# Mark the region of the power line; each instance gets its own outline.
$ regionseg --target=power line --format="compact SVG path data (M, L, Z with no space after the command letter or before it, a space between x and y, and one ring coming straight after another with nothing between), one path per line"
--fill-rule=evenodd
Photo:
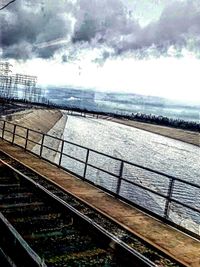
M17 0L13 0L11 1L4 6L0 8L0 10L2 10L8 6L12 3L16 1Z

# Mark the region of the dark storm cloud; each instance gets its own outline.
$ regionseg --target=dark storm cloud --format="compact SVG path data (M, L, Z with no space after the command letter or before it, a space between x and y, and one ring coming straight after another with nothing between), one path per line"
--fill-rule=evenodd
M177 52L177 55L181 55L182 48L186 47L198 53L200 49L200 2L193 0L187 2L179 1L167 6L161 15L159 20L151 23L145 27L141 27L138 22L134 19L134 9L131 13L125 7L122 0L78 0L74 2L63 0L54 1L50 0L18 0L3 12L0 13L0 44L3 49L3 56L8 58L25 59L35 57L50 58L63 47L63 43L54 41L63 39L70 40L66 50L70 47L73 54L77 55L81 49L92 49L96 47L106 47L102 51L102 57L95 61L101 63L111 56L116 55L120 55L128 51L134 52L137 58L144 58L150 55L156 57L162 55L168 55L168 48L172 45ZM66 51L62 51L63 56L62 61L66 63ZM67 15L71 14L76 24L73 26L73 20ZM111 52L107 53L107 48L112 49L115 53Z
M68 61L67 55L63 54L65 55L62 55L62 62L64 63Z
M78 3L79 8L76 13L77 22L76 22L74 31L74 35L72 39L74 43L79 42L90 41L96 37L99 43L108 42L108 44L113 41L117 38L116 42L121 39L119 38L124 35L133 34L138 34L141 28L138 23L134 20L130 19L127 11L120 0L100 0L102 1L94 0L89 1L87 0L79 0Z
M14 58L18 60L19 59L25 60L33 56L33 52L32 45L31 45L28 43L23 41L18 44L9 45L9 46L5 48L7 49L3 49L3 57L6 58Z
M25 0L18 0L5 12L0 14L0 25L1 37L0 44L3 49L3 56L18 59L22 58L23 59L29 58L36 56L47 58L51 57L60 46L50 46L45 49L43 48L38 49L37 44L61 38L66 38L71 30L71 23L64 15L64 11L71 11L72 7L70 4L64 4L64 1L50 1L43 6L42 1L34 1L36 2Z
M194 40L193 48L199 49L199 42L196 41L200 38L200 2L191 0L187 2L175 2L165 8L158 21L150 23L150 24L143 28L132 18L119 0L109 0L105 1L91 0L80 0L79 3L80 8L76 15L78 19L75 28L74 35L72 39L74 43L79 42L90 42L95 39L98 43L103 43L115 49L117 54L121 54L127 51L134 51L140 57L146 57L151 52L156 56L167 54L167 51L170 46L174 46L178 53L183 47L187 46L188 41L190 38Z
M165 51L168 47L172 45L178 49L187 46L187 43L190 38L197 39L200 37L200 1L198 5L195 5L196 1L188 1L187 3L181 2L176 2L165 9L161 15L160 19L156 22L150 24L142 30L135 41L138 45L139 48L146 47L150 47L153 43L160 52ZM125 43L123 48L126 49L129 45L131 49L132 43Z

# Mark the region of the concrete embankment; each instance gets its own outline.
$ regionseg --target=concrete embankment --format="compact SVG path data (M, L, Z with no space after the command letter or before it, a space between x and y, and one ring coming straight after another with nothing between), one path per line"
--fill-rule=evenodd
M16 111L12 113L9 113L5 115L0 114L0 119L9 121L13 121L18 120L22 118L26 115L33 112L33 110L32 109L20 110L16 109Z
M200 133L197 131L192 131L166 126L159 125L146 122L141 122L132 120L124 119L120 119L104 115L95 114L89 113L84 113L73 111L68 111L68 113L66 114L77 116L81 116L81 117L106 119L106 120L121 124L132 127L142 130L150 132L163 136L173 139L177 140L194 145L200 147Z
M200 133L198 132L194 132L186 130L180 129L175 128L171 127L156 125L148 123L144 123L135 121L127 120L123 120L119 119L111 118L111 120L117 123L123 124L127 126L134 127L143 130L151 132L157 134L174 139L187 143L192 144L198 146L200 146Z
M40 146L35 144L36 142L39 143L41 142L42 136L40 133L46 133L50 135L54 136L58 138L62 138L63 132L66 124L67 116L63 114L60 110L52 109L32 109L21 112L17 112L5 119L20 126L27 127L25 128L16 127L16 132L17 136L15 138L15 143L21 146L25 146L25 140L27 132L26 128L34 130L40 132L38 133L30 131L28 137L29 141L27 145L27 150L32 150L37 153L39 152ZM56 150L57 150L60 144L59 140L48 137L44 141L44 145L48 146ZM56 154L55 152L44 148L43 152L43 156L51 160L55 158ZM12 136L9 132L5 132L5 136L7 140L11 140ZM13 132L13 125L8 124L6 130Z
M60 140L59 139L63 139L63 134L66 124L67 120L67 116L63 113L61 117L47 133L49 135L51 135L44 139L44 146L49 147L54 150L49 150L49 149L44 147L43 150L42 156L45 158L46 158L51 161L55 161L57 155L58 158L60 154L56 152L59 148L60 144ZM39 154L40 152L40 145L36 145L32 150L34 153ZM51 136L55 137L57 138L55 138L49 137ZM41 144L41 139L39 143Z
M45 133L47 133L55 124L62 116L62 112L60 110L42 109L31 109L21 112L12 114L12 118L11 120L12 122L31 129Z

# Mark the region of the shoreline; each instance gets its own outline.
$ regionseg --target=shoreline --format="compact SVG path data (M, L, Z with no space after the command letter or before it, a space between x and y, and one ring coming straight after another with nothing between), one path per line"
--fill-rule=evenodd
M7 118L8 120L26 127L28 128L32 128L45 133L50 133L54 135L58 135L62 136L65 125L61 126L62 130L58 127L54 128L57 122L62 119L62 117L68 115L66 114L64 115L62 111L57 109L51 110L53 109L32 109L27 111L16 112ZM130 120L126 120L109 117L109 121L140 129L176 140L200 147L200 133L171 127L158 125L154 124L141 122ZM106 118L100 117L98 118L104 119ZM62 133L59 132L62 131Z
M200 133L198 132L193 132L171 127L163 126L147 123L139 122L128 120L123 120L114 118L110 118L110 121L125 125L131 127L137 128L141 130L143 130L163 136L176 140L177 140L193 145L200 147Z

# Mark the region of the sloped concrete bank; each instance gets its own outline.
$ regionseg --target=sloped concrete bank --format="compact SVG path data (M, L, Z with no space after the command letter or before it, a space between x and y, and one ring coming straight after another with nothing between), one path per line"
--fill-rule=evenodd
M62 116L62 112L60 110L48 109L31 109L23 112L15 113L14 113L11 120L12 122L31 129L45 133L47 133L55 124Z
M10 114L2 115L1 114L0 118L4 120L11 121L16 121L23 118L26 115L33 112L33 110L31 109L27 109L22 111L20 110L21 111L15 110L17 111Z
M58 158L60 154L56 152L59 149L60 145L61 142L57 139L52 138L48 136L44 138L44 146L49 147L52 149L54 150L48 150L50 149L44 147L43 149L42 156L47 159L54 162ZM61 139L63 139L63 133L66 125L67 119L67 117L63 112L61 117L55 124L47 133L48 135ZM40 145L36 145L32 150L34 153L39 154L40 152ZM41 144L41 139L39 143Z
M32 109L22 112L17 112L11 117L7 118L7 120L18 125L43 133L49 134L58 138L62 138L64 129L65 129L65 125L67 120L67 116L59 110L51 109ZM28 150L31 150L36 153L39 153L40 149L40 145L35 145L35 142L41 143L42 134L35 133L30 131L29 134L29 140L35 141L34 142L29 141L27 146ZM49 137L44 139L44 145L52 148L56 150L59 149L60 141ZM53 151L44 148L42 156L47 158L50 160L54 160L56 153ZM26 140L17 136L15 138L15 143L24 146ZM26 137L26 129L21 128L17 128L17 134ZM8 130L12 131L12 125L10 125ZM6 134L9 136L9 133Z
M115 118L111 118L112 121L117 123L124 124L124 125L136 128L150 132L164 136L177 140L194 145L195 145L200 147L200 133L198 132L186 130L170 127L158 125L155 125L150 123L146 123L128 120L117 119Z

